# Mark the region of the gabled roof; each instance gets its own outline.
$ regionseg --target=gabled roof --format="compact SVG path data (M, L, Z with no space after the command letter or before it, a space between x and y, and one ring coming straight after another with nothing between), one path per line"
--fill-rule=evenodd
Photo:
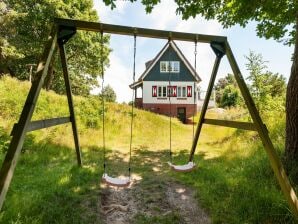
M179 57L183 62L197 82L200 82L201 80L201 79L195 70L183 54L174 41L171 41L167 43L156 56L155 58L151 60L146 63L146 68L145 70L136 82L131 84L129 88L133 88L140 85L143 81L144 79L147 75L152 69L169 47L173 47L171 48L176 52Z

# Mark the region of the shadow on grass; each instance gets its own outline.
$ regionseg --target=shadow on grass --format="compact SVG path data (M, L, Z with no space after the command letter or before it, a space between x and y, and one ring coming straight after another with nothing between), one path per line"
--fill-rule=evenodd
M206 159L203 153L197 154L194 159L198 166L192 173L172 173L166 163L170 158L168 149L157 151L150 151L143 146L139 146L133 149L132 160L132 173L141 177L140 187L150 189L165 188L169 182L175 180L196 190L198 199L211 214L214 223L295 223L293 218L274 178L266 156L262 150L254 150L249 156L244 158L237 155L231 158L224 154L216 158ZM25 150L22 154L16 169L15 174L0 216L0 223L101 223L100 210L100 180L103 173L103 149L96 146L91 146L82 149L84 167L79 168L76 164L75 150L67 147L48 142L34 143L34 139L31 135L25 142L24 146ZM109 174L116 176L121 175L127 175L128 169L128 154L123 154L115 150L106 149ZM181 150L173 154L173 163L178 164L185 164L188 160L188 150ZM162 199L162 195L153 194L142 198L148 202ZM3 143L10 139L7 135L2 135L2 130L0 140L2 147ZM221 147L222 143L218 143L217 147ZM2 152L1 159L5 156Z
M231 158L229 153L225 153L215 158L205 159L205 153L199 152L195 159L198 165L196 170L187 175L176 173L171 173L173 177L178 179L186 185L191 186L197 190L198 198L204 207L210 212L214 223L296 223L293 215L289 210L288 206L272 171L266 154L263 149L259 148L252 151L249 156L245 157L235 155ZM222 143L218 143L217 147L222 147Z
M82 149L83 167L79 168L76 164L75 150L62 145L46 142L40 142L36 144L32 135L27 135L26 140L11 183L4 206L0 214L0 223L7 223L101 223L100 210L100 182L103 171L103 149L96 146L91 146ZM150 177L156 176L152 170L152 165L162 166L158 164L160 159L166 160L166 156L164 152L159 152L153 154L146 149L142 150L140 147L133 152L132 163L133 173L143 177L145 185L152 184L158 179L152 181ZM106 149L108 169L112 175L116 176L127 173L128 167L127 155L124 155L114 150ZM1 156L1 162L4 157L10 138L2 129L1 131L0 145L2 150Z
M98 167L101 160L101 149L97 149L97 152L90 150L83 154L86 164L80 169L76 164L75 150L63 146L45 142L41 142L35 145L33 137L29 135L26 139L24 146L24 151L21 155L18 163L15 172L4 206L0 214L0 223L99 223L99 199L100 191L99 187L100 173L102 170ZM0 145L3 146L3 136L1 135ZM2 161L5 155L2 151L1 156ZM6 136L5 140L9 140L9 136Z

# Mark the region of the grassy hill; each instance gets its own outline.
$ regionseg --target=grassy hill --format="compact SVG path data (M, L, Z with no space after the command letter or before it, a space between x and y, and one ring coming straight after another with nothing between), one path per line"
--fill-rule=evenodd
M133 173L143 177L143 187L151 188L162 180L155 178L148 160L158 166L163 176L191 187L196 191L196 198L209 213L214 223L294 223L294 219L271 171L268 160L260 142L254 133L220 127L204 126L195 158L198 167L195 172L187 174L180 174L168 172L168 168L165 164L169 159L169 118L140 110L135 110L135 120L133 138L133 156L132 161ZM101 190L99 183L103 171L102 126L100 100L95 97L86 98L80 97L74 97L74 101L84 165L81 169L76 166L75 152L70 124L63 125L28 133L24 145L9 192L0 216L0 223L101 223L99 212ZM108 158L109 172L116 175L127 174L127 167L129 147L131 113L128 105L108 103L106 111L106 143L108 150ZM0 162L2 163L10 138L9 134L13 125L18 119L30 86L29 82L21 82L4 76L0 81ZM42 91L32 120L68 116L67 97L50 92ZM178 120L173 119L173 140L174 162L179 163L186 162L192 139L192 125L182 125ZM263 115L278 152L282 154L284 138L284 115L270 114L270 116ZM209 117L223 117L239 113L234 111L225 114L208 113ZM148 217L134 223L152 223ZM170 220L159 223L175 223Z

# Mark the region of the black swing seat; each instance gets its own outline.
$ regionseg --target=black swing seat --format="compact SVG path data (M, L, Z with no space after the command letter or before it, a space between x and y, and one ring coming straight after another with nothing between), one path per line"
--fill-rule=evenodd
M172 169L173 170L177 172L188 172L192 171L195 167L195 163L191 161L186 164L182 165L175 165L170 162L168 162L169 165Z
M114 178L107 175L109 174L104 173L102 177L102 181L108 185L110 186L121 187L128 187L130 184L130 178Z

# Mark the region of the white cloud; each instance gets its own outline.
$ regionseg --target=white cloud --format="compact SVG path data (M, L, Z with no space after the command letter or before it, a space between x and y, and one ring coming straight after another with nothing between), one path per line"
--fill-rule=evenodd
M117 102L127 102L131 100L132 98L132 90L129 88L129 84L133 83L132 82L132 71L127 65L123 63L123 60L116 55L113 51L110 55L110 67L107 68L105 72L105 81L104 86L110 85L115 91L117 96ZM92 91L92 94L98 94L101 90L101 88L97 88Z
M175 14L175 11L176 7L174 2L172 1L166 0L168 1L163 1L155 7L150 15L147 15L148 18L150 18L148 22L151 24L152 24L152 28L157 29L164 29L169 28L173 23L174 25L177 17Z
M103 1L99 0L94 0L94 9L97 10L98 13L101 21L103 21L106 23L113 23L113 22L121 20L122 17L129 3L130 2L124 1L116 1L116 9L115 7L112 11L110 8L110 6L106 6Z
M207 21L199 17L192 19L186 21L182 19L180 15L176 15L175 11L177 6L175 2L170 0L162 1L154 8L151 14L146 14L144 7L141 3L137 2L132 4L127 1L117 1L117 8L111 11L103 2L95 0L95 8L99 13L102 22L123 25L142 27L146 27L156 29L172 30L182 32L200 33L216 35L220 35L222 31L221 25L216 21ZM126 101L127 102L131 100L131 91L128 86L132 81L132 50L133 44L130 38L124 39L116 35L112 35L110 44L113 51L110 56L111 65L106 72L107 81L117 93L117 101L120 102ZM137 53L136 73L137 77L145 70L144 63L148 60L152 59L159 51L167 40L157 40L145 38L137 38L137 44L138 48ZM208 44L198 44L197 66L197 70L203 81L202 83L203 89L206 89L209 79L215 57L213 52ZM194 65L194 43L186 42L178 42L177 44L190 62Z

